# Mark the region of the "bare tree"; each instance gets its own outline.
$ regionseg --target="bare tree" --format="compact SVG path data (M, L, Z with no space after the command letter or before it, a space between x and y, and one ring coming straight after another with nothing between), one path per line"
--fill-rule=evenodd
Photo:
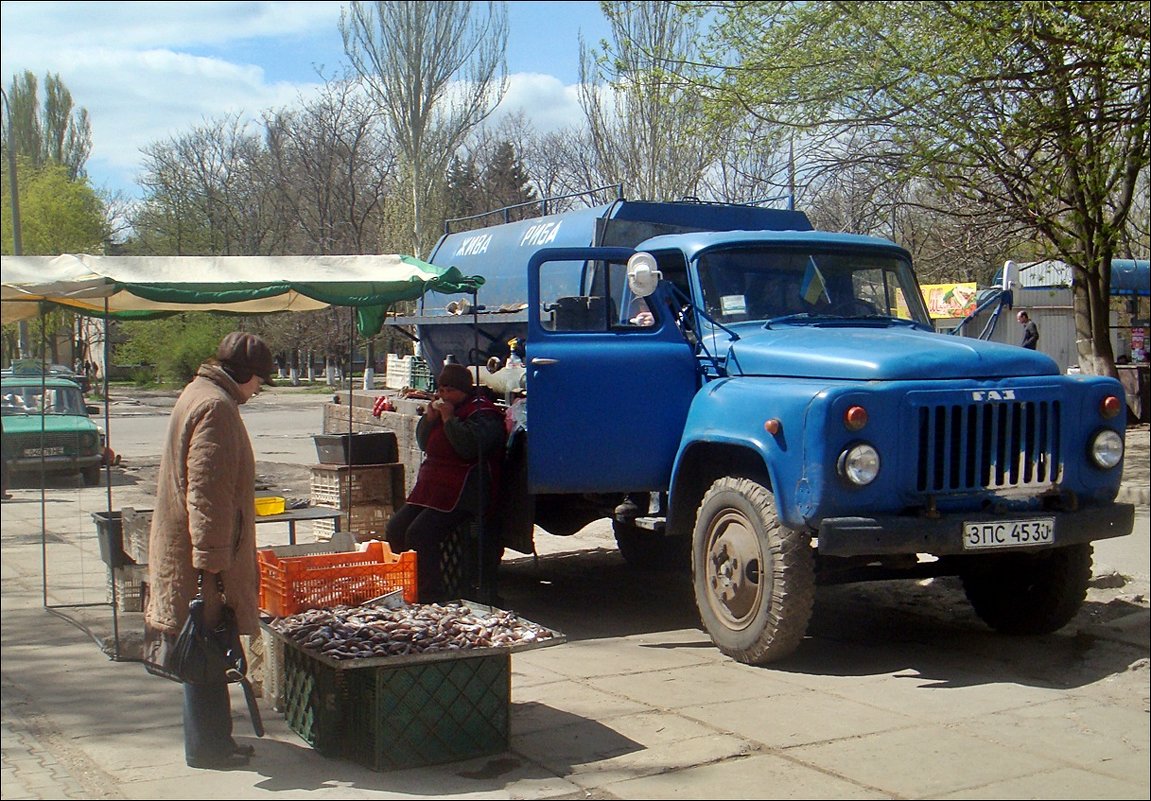
M644 199L662 200L700 194L706 172L726 149L725 125L706 116L703 96L685 76L693 56L694 20L671 2L603 2L615 43L604 43L597 52L580 43L580 100L589 126L599 173L611 183L621 183Z
M412 221L411 243L415 253L423 253L430 244L427 210L435 201L452 158L471 130L489 116L506 92L505 52L508 32L506 4L493 2L391 2L352 2L341 14L340 27L346 54L379 105L403 160L404 177L411 195Z
M328 81L317 97L301 101L301 107L265 115L265 141L268 153L266 182L275 188L286 223L290 223L289 246L292 252L304 254L349 254L378 252L380 229L379 210L396 175L396 156L378 122L375 107L352 82L345 80Z
M538 208L539 213L555 213L583 206L606 202L615 196L606 197L591 191L610 182L597 171L595 152L588 129L573 126L543 133L537 131L522 111L503 117L496 126L483 126L473 136L467 147L468 152L481 166L488 163L501 143L508 142L513 145L527 172L531 184L542 201ZM480 221L486 225L492 221Z
M190 132L145 148L145 173L141 183L151 193L139 211L137 228L142 232L141 243L150 251L179 254L260 255L278 252L285 235L282 227L277 225L277 196L264 182L266 152L257 133L237 114L217 120Z

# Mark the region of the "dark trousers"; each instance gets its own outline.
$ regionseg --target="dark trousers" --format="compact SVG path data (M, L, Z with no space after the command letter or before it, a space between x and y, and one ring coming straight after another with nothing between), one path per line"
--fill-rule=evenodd
M471 518L471 513L461 509L445 512L405 503L389 520L386 527L386 540L393 551L397 553L408 550L417 551L417 580L420 602L431 602L446 599L441 564L443 540L463 522Z
M228 683L198 685L184 683L183 721L185 740L185 759L208 760L225 757L233 752L236 746L232 736L232 723Z

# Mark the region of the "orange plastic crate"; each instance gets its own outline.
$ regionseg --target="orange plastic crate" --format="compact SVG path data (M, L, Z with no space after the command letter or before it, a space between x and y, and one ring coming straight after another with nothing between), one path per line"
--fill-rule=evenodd
M260 550L260 605L265 612L277 616L284 616L315 608L328 608L339 605L355 605L402 588L406 603L418 603L416 552L410 550L396 555L384 541L369 542L366 551L319 554L281 558L276 556L274 550Z

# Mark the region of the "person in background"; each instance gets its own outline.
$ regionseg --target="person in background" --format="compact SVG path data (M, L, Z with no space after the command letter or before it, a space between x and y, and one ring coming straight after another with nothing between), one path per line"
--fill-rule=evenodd
M639 298L633 305L632 309L633 313L629 320L629 324L644 327L648 327L653 326L655 322L653 314L647 304L646 300Z
M1035 350L1037 346L1039 335L1036 323L1030 319L1029 315L1025 310L1020 310L1017 315L1017 320L1023 327L1023 337L1021 343L1022 347Z
M274 362L268 346L253 333L233 332L222 339L213 362L203 364L175 402L159 466L156 503L149 540L149 600L145 615L146 641L153 662L161 663L157 650L174 641L184 623L202 575L206 625L216 626L225 602L234 609L241 634L259 635L259 582L255 530L255 463L251 442L239 408L272 381ZM183 719L186 763L195 768L228 768L246 764L254 750L233 740L229 692L224 675L218 684L184 686ZM222 580L225 598L216 590L218 576Z
M424 410L416 429L417 442L425 453L414 486L405 503L387 523L386 538L393 551L415 550L417 554L417 580L419 600L424 603L446 600L446 589L441 564L441 550L445 538L461 524L485 513L495 493L505 436L504 415L490 400L476 392L471 371L462 364L445 364L437 378L435 398Z

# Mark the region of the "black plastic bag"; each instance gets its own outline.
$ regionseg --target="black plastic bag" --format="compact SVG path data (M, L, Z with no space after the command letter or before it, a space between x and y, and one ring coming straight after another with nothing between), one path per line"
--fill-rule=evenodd
M247 671L246 659L233 609L228 606L222 607L219 621L215 627L209 629L204 622L204 600L199 596L190 600L188 616L182 629L175 641L170 657L170 670L183 682L193 684L210 684L238 681L237 676L243 677Z
M189 612L181 630L173 641L171 635L158 632L148 632L159 637L146 645L145 669L150 673L182 683L203 684L238 683L242 686L255 733L262 738L264 729L252 686L246 675L248 666L234 610L224 602L218 623L210 629L205 622L205 604L202 594L203 573L200 577L200 591L189 603ZM217 575L217 589L224 598L222 581Z

